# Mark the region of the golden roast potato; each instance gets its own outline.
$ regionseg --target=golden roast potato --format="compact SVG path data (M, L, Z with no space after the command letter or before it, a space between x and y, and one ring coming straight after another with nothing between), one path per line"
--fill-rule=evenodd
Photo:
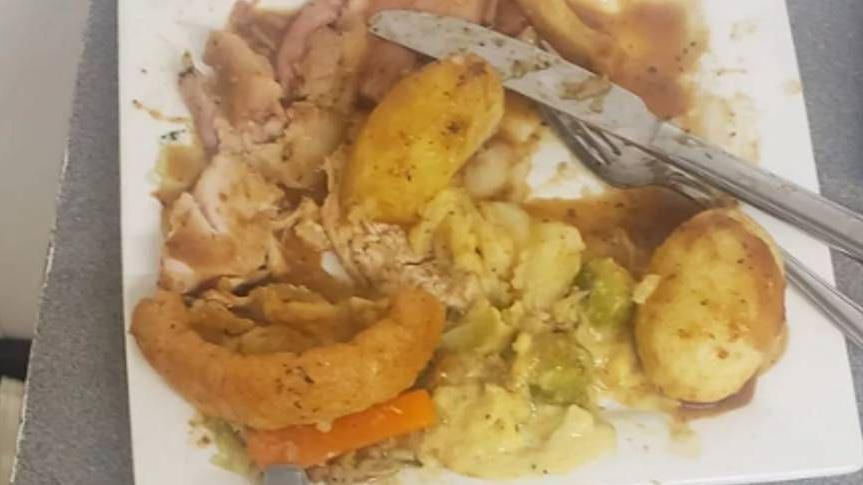
M572 7L582 2L575 0L515 0L542 38L548 41L564 58L602 73L606 72L617 60L619 53L613 40L609 35L594 29L585 22Z
M635 324L636 347L646 373L659 390L670 397L687 402L708 403L719 401L736 393L761 370L775 361L783 347L785 335L784 306L785 281L780 259L770 236L750 218L737 210L715 209L700 213L676 229L654 253L647 272L662 278L656 289L637 310Z
M435 62L401 80L384 98L361 129L350 155L341 190L341 196L345 207L359 207L367 217L384 222L407 224L417 221L419 209L449 184L452 177L478 148L495 132L503 114L504 94L500 78L494 69L476 56L462 56Z

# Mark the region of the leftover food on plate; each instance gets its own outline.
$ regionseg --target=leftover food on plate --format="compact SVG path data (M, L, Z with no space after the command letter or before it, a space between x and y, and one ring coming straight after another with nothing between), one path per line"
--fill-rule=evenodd
M381 9L407 8L463 17L531 42L546 41L567 58L592 68L644 95L653 110L667 117L688 115L692 95L691 72L704 41L694 2L555 0L314 0L295 12L274 12L243 1L236 4L225 28L211 32L201 60L183 52L177 87L191 115L195 136L189 145L165 144L158 166L163 238L157 290L136 304L131 330L141 352L159 374L202 415L220 447L217 463L254 478L270 464L302 466L318 482L350 483L390 476L405 468L449 469L461 474L492 479L563 473L614 450L615 430L602 416L609 402L684 418L744 404L760 374L781 356L785 335L783 268L770 236L734 206L704 211L664 189L607 190L602 195L561 200L538 200L528 182L533 155L548 133L530 100L505 91L497 73L482 59L468 54L434 62L367 34L367 19Z

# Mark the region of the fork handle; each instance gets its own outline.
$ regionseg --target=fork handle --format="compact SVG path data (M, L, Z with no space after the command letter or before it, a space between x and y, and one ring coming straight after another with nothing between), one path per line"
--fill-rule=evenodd
M666 122L660 128L650 147L655 155L684 172L701 179L714 186L797 227L837 249L858 260L863 262L863 216L752 164L744 161Z
M801 292L806 297L828 316L833 323L849 340L860 348L863 348L863 308L811 270L804 264L785 249L780 247L786 273L788 280L798 288ZM702 206L710 207L716 204L716 194L702 181L678 171L679 177L670 177L667 186L685 195Z
M863 308L845 295L837 290L807 267L803 263L786 251L782 250L786 270L789 280L796 285L798 289L824 312L828 315L845 336L860 348L863 348Z

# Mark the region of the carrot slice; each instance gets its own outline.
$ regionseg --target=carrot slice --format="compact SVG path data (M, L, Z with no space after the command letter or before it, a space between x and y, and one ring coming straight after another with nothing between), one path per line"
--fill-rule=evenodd
M339 418L334 421L330 430L325 432L312 425L294 426L272 431L248 430L246 437L247 450L253 462L262 468L272 464L292 464L305 468L321 464L341 454L428 427L436 421L434 403L426 390L417 390L403 394L390 401L373 406L361 412Z

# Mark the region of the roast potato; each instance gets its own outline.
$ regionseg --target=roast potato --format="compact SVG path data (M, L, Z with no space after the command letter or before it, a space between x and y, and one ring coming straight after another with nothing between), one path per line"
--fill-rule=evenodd
M770 238L755 222L741 212L731 209L716 209L700 213L676 229L656 251L650 262L648 273L658 275L661 279L655 290L636 311L635 330L636 346L646 374L659 390L670 397L686 402L709 403L719 401L736 393L763 368L774 361L783 345L785 336L784 303L785 281L780 259Z
M543 39L547 40L563 57L571 61L604 74L618 59L620 52L609 35L594 29L587 25L572 8L567 0L516 0L516 2Z
M364 215L383 222L409 224L417 220L420 208L450 183L452 177L475 151L495 132L503 114L504 96L501 81L495 70L481 59L474 56L460 56L433 63L400 81L376 107L361 130L350 154L341 190L344 207L359 207Z

